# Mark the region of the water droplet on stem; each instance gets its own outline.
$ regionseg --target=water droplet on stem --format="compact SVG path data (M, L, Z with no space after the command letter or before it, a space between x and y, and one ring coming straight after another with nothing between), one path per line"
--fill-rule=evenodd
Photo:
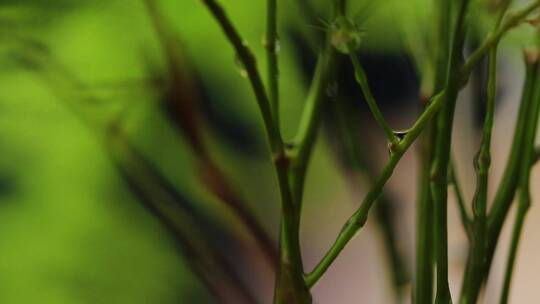
M409 133L409 130L396 130L392 132L394 133L394 134L398 140L399 141L403 140L405 136Z
M248 74L245 66L242 60L238 54L235 57L234 61L237 72L239 73L241 77L246 78L248 77Z

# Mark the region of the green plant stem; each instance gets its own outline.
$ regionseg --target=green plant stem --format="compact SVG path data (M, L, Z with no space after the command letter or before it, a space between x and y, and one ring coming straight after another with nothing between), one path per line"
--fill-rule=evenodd
M283 154L274 160L276 173L278 178L282 205L282 215L280 235L280 263L276 278L274 298L274 303L307 303L311 302L311 296L304 283L303 276L303 265L299 240L300 212L298 204L295 204L293 194L291 190L289 176L290 160L283 149ZM277 0L267 0L267 30L264 43L267 53L268 85L268 93L272 114L276 128L281 138L279 112L279 66L278 57L279 47L277 23Z
M470 215L469 215L466 207L465 200L457 175L455 164L456 163L452 160L450 164L449 173L449 183L453 186L456 197L457 204L460 215L460 219L463 227L468 238L470 239L472 235L471 224L472 226L472 221Z
M277 0L267 0L267 15L266 36L264 40L264 47L266 48L267 56L268 82L268 94L272 113L274 121L278 130L280 121L279 116L279 63L278 59L279 53L279 45L277 15Z
M505 271L504 279L501 296L499 303L504 304L508 303L510 289L517 251L526 214L530 206L530 193L526 193L521 195L516 216L515 222L513 227L512 234L511 242L506 264ZM529 189L523 189L523 191L529 191Z
M395 222L394 224L395 217L394 202L387 196L383 193L378 200L378 204L374 207L375 217L377 223L381 231L385 249L388 258L388 262L392 275L392 284L397 304L402 298L404 287L409 281L409 276L405 261L396 243ZM358 174L363 174L371 181L376 180L375 168L369 160L364 147L361 141L356 140L355 135L358 130L353 121L353 114L347 109L344 98L337 98L333 101L338 124L339 134L338 138L342 138L346 156L350 162L341 162L344 169L353 175ZM354 179L356 185L358 180Z
M334 75L333 71L336 65L337 53L328 42L325 49L320 55L314 79L311 86L301 119L298 133L293 144L293 148L285 156L287 159L287 171L279 174L282 186L285 187L285 182L286 178L289 187L290 203L295 209L295 214L294 223L297 236L300 223L300 219L303 191L307 169L315 141L323 107L323 101L327 99L326 90ZM303 276L303 269L296 269L293 285L297 285L296 290L301 292L300 297L302 302L291 302L291 295L285 294L279 290L287 290L292 282L287 282L292 276L282 271L278 276L282 276L281 282L278 281L274 303L305 303L309 302L307 288ZM299 252L299 246L298 237L296 237L296 244L294 249ZM282 228L282 234L286 231Z
M271 150L275 157L283 148L283 143L278 129L273 117L272 112L271 103L266 93L264 85L256 64L256 59L248 46L246 41L242 39L237 30L232 23L221 5L215 0L200 0L208 9L220 26L226 37L234 48L237 57L242 63L244 67L256 98L263 120Z
M326 92L329 85L334 78L334 73L337 63L337 53L330 43L328 37L325 45L319 56L315 75L311 85L301 118L298 131L293 143L292 148L284 155L288 160L288 184L290 188L290 193L292 205L296 208L295 224L298 247L296 251L300 252L298 237L301 216L302 200L306 174L308 165L312 152L321 118L323 103L327 98ZM274 299L274 303L306 303L311 302L307 284L305 282L303 274L303 266L301 266L301 277L296 271L293 284L299 285L295 289L300 293L296 300L287 295L279 295L280 289L286 289L292 284L286 282L291 276L283 273L279 274L286 281L278 282L282 287L277 286ZM335 12L336 15L341 12L337 9ZM285 175L282 173L282 179L285 180ZM346 1L340 0L345 5ZM298 301L300 302L292 302L292 300ZM301 283L297 281L301 279ZM301 258L299 264L301 265Z
M434 266L436 254L434 228L434 203L431 186L431 165L434 158L435 144L437 136L436 127L436 116L434 121L430 122L422 139L422 149L420 157L421 161L419 184L419 197L417 210L416 225L417 232L416 274L414 303L419 304L430 303L433 301L434 283ZM436 43L434 43L432 58L434 69L433 89L437 92L443 89L446 83L446 75L448 70L450 46L452 38L451 33L452 23L451 25L452 0L443 0L441 1L434 1L436 7L435 11L437 20L433 36Z
M437 18L438 20L436 28L436 32L434 35L436 38L434 49L435 49L434 60L434 64L436 68L434 83L436 92L440 90L446 85L446 79L448 71L448 67L451 48L452 34L451 30L452 26L452 19L451 17L453 9L453 1L449 0L442 0L440 1L435 1Z
M467 272L463 280L463 286L467 286L469 302L463 303L475 303L480 291L481 285L487 278L503 224L506 218L517 189L518 184L520 163L524 152L524 134L530 122L529 116L534 85L536 83L537 73L536 69L537 63L526 60L526 75L522 99L515 128L511 151L506 167L492 206L488 215L487 222L487 241L485 251L484 264L482 272L483 280L477 280Z
M348 220L337 237L336 240L321 260L310 273L306 275L306 283L310 288L319 280L348 243L363 226L366 222L369 211L375 201L381 193L384 186L392 174L397 164L405 152L420 134L426 125L447 101L448 98L457 98L457 82L468 77L470 72L461 68L461 72L455 72L455 77L452 78L455 83L454 87L449 86L433 97L430 103L410 129L407 134L399 144L397 149L392 153L390 158L379 177L365 197L357 211ZM449 92L454 91L453 96L448 96ZM464 35L461 35L461 39L464 39ZM445 188L447 187L445 182Z
M320 55L318 61L315 73L301 117L298 130L293 142L293 147L289 152L291 159L291 184L294 200L297 204L301 205L305 178L307 168L312 152L321 118L323 106L323 102L329 98L326 93L328 87L334 78L334 73L338 60L337 52L328 41L325 48Z
M473 199L473 229L471 246L465 276L470 278L463 282L475 282L470 285L464 285L462 288L462 302L469 303L474 303L477 291L470 287L482 285L476 281L482 281L484 276L483 271L486 247L487 221L487 205L488 183L488 177L491 160L490 148L495 108L496 88L497 76L496 78L497 62L497 46L495 45L490 51L488 59L488 75L486 116L484 122L483 135L480 147L475 159L475 167L477 174L477 182L475 195Z
M299 235L299 210L298 206L294 204L289 181L288 172L290 159L284 154L275 160L275 166L278 179L281 198L282 203L280 241L280 265L276 277L276 282L274 296L274 304L296 303L300 304L311 303L311 296L304 282L303 275L303 266L300 248Z
M488 78L487 97L486 118L484 122L483 137L480 149L477 156L475 164L478 172L478 178L477 191L473 203L473 210L476 210L475 215L475 219L472 237L472 244L469 250L469 255L463 280L461 299L461 303L475 303L483 280L487 277L485 266L485 258L488 251L488 242L487 238L488 230L488 224L486 211L487 199L487 182L490 159L490 155L489 148L493 123L496 89L496 78L497 52L498 40L489 51L488 66ZM500 30L503 19L509 7L511 0L506 0L501 3L501 8L498 14L494 27L495 31Z
M389 197L384 195L384 194L378 198L378 203L374 208L375 218L375 222L380 231L386 258L391 276L391 282L394 295L395 303L402 303L406 292L407 286L410 282L410 272L404 255L399 246L399 236L397 232L399 228L399 221L396 221L397 217L396 206L397 201L392 201Z
M296 210L294 221L296 232L296 246L295 250L299 253L298 229L299 231L303 191L307 169L315 141L323 107L323 101L327 98L326 93L327 88L333 78L336 64L337 53L327 41L325 48L320 54L315 74L302 115L297 135L295 138L292 149L284 156L288 159L287 166L288 164L287 172L281 172L279 176L281 181L282 187L285 187L285 179L289 188L290 202ZM285 270L281 268L276 286L276 292L274 298L274 303L310 303L311 299L304 280L303 273L303 267L296 267L294 274L288 273L285 266ZM294 286L297 296L293 296L289 286ZM282 226L281 233L283 235L286 229ZM282 250L282 261L283 259L283 254L290 255ZM282 239L282 246L284 246L283 237ZM298 264L302 265L300 260Z
M436 131L435 150L430 174L431 178L431 192L434 206L435 236L436 267L437 281L436 303L451 303L451 298L448 284L447 229L447 201L448 183L447 179L448 175L447 171L449 160L449 153L451 133L451 125L455 104L457 97L457 88L453 86L449 88L451 94L438 115Z
M469 75L478 63L493 47L497 45L504 35L511 29L516 26L535 10L540 6L540 0L535 0L524 7L513 12L508 13L506 19L501 19L500 26L488 36L479 48L474 51L463 66L464 74Z
M505 275L500 302L502 304L506 304L508 300L513 271L518 248L525 217L530 207L531 201L530 181L532 166L534 159L534 145L538 127L538 123L540 115L540 87L536 86L534 95L533 93L529 117L529 124L525 130L524 139L524 151L520 165L519 182L520 196L516 214L516 219L514 225L509 253L507 262Z
M416 121L391 155L381 174L375 182L365 197L357 211L351 216L342 229L334 243L325 255L313 270L313 271L306 276L306 283L310 288L318 281L337 257L347 244L364 225L367 220L368 214L376 199L380 196L384 186L391 176L397 164L405 152L420 134L425 126L445 102L446 98L446 92L444 91L434 97L429 105Z
M392 145L395 145L399 142L392 128L388 124L381 113L376 101L372 94L371 90L369 86L367 78L363 68L356 54L352 50L349 56L353 66L355 73L355 78L362 90L367 103L376 121L383 130L387 138Z
M419 135L426 124L447 100L455 99L459 88L457 82L454 88L448 86L433 98L432 102L415 123L403 140L396 147L390 159L379 178L368 193L359 209L353 215L344 227L334 244L312 273L306 276L306 284L311 287L322 275L354 235L365 223L369 211L403 154ZM272 110L257 68L254 56L240 37L220 5L214 0L202 0L212 13L236 51L238 56L242 61L245 67L260 108L270 144L275 159L282 158L283 152L283 143L272 117ZM506 32L540 5L540 0L538 0L517 13L507 20L501 30L489 36L479 49L473 53L462 70L454 81L460 80L462 85L478 61ZM311 119L309 112L320 113L317 106L312 106L303 117L299 133L300 142L314 142L317 119ZM295 148L291 157L293 163L297 160L306 164L310 154L308 145L302 144ZM297 194L302 192L297 185L303 185L305 174L305 167L291 180L292 188L291 194L295 196L292 201L301 200ZM458 38L464 39L464 30L458 26ZM284 185L282 178L283 174L278 172L279 185ZM325 86L315 86L315 90L326 90ZM330 79L325 77L329 73L322 73L320 77ZM461 18L458 24L465 18L463 13ZM318 98L316 93L314 99Z
M291 159L290 180L294 201L299 207L301 211L304 186L307 169L310 160L321 119L323 107L323 102L328 99L327 92L329 86L335 79L335 70L339 62L338 54L336 50L332 45L330 41L330 37L326 37L325 44L320 54L318 59L314 77L311 83L307 99L300 120L299 127L292 144L292 148L288 151ZM347 0L333 0L334 8L333 17L344 16L347 4Z
M536 66L537 62L526 62L526 71L525 82L523 90L523 94L514 132L514 136L508 161L491 209L488 216L488 237L492 246L496 243L502 227L503 223L510 208L511 203L517 188L519 169L519 165L523 152L524 137L523 135L528 124L528 118L532 96L537 75Z
M281 212L282 216L280 238L280 265L276 279L274 303L311 303L311 297L304 283L299 240L299 211L294 202L293 194L290 187L289 178L290 159L285 151L279 129L279 125L272 113L271 101L267 97L263 83L257 68L255 58L246 44L232 24L222 7L214 0L202 0L216 20L236 52L237 56L243 64L256 97L265 127L272 154L275 172L278 180L281 202ZM275 14L277 9L272 6L269 14Z
M459 72L463 61L462 54L466 31L466 24L465 20L467 13L470 0L461 1L452 38L451 48L446 79L446 89L448 93L447 100L437 118L435 149L431 171L431 189L434 207L435 231L436 269L437 287L435 303L440 304L446 304L452 302L448 281L448 256L447 221L448 177L448 169L450 161L450 153L454 113L459 89Z
M501 296L499 303L504 304L508 303L510 289L517 251L526 213L530 205L530 197L525 198L520 198L518 209L516 215L516 219L512 230L512 234L510 248L507 259L505 268L505 272Z
M419 188L418 195L416 222L416 273L414 303L416 304L431 303L433 296L433 225L433 205L430 187L430 167L433 155L434 129L434 122L432 119L428 124L420 139L420 175L418 181Z
M326 98L326 89L333 75L333 70L335 66L336 52L328 45L326 49L320 56L315 76L304 109L297 137L292 150L286 156L288 160L287 165L287 171L283 170L279 173L281 187L290 187L288 203L295 207L295 214L294 223L296 231L295 251L299 252L298 231L300 224L300 215L303 190L307 168L315 140L321 115L323 102ZM274 299L274 303L304 303L310 301L303 276L303 270L298 267L292 271L287 271L288 265L282 261L282 268L279 273ZM289 287L294 285L294 289L300 294L293 300L301 302L292 302L292 292ZM282 249L286 244L281 237L282 254L282 258L291 255ZM282 220L282 225L281 234L284 235L287 229L283 226L284 220ZM297 264L301 265L301 261Z

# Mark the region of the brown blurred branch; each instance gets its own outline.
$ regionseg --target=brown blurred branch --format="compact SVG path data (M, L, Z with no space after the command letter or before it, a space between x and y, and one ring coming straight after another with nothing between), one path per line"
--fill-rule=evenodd
M168 231L172 234L179 245L188 265L212 293L218 303L243 303L248 304L257 303L249 288L240 278L234 268L226 258L221 248L211 241L219 236L212 232L217 230L193 208L195 204L191 203L166 180L161 175L145 157L117 130L112 129L106 139L106 145L110 158L123 179L141 204L163 224Z
M202 136L202 119L199 108L200 97L194 84L187 65L183 59L178 40L164 20L158 9L154 0L145 0L147 9L168 65L169 86L164 93L164 104L175 124L188 140L198 160L199 172L199 178L210 192L231 208L237 216L258 242L271 265L275 267L277 260L277 250L275 243L260 222L249 209L239 193L232 187L227 177L212 158Z

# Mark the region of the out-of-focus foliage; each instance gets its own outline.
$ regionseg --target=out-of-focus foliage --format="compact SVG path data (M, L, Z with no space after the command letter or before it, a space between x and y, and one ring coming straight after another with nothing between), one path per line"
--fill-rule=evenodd
M201 203L200 208L222 222L227 222L231 214L210 208L213 199L194 178L193 156L184 139L175 132L171 123L159 109L155 77L165 72L165 61L142 1L130 0L71 1L1 0L0 5L0 234L0 303L188 303L209 303L202 286L186 267L167 233L136 201L114 169L102 144L99 133L74 114L66 103L77 102L78 94L62 98L34 73L22 67L16 58L28 39L39 41L81 84L79 89L97 96L102 103L96 106L99 119L104 120L121 117L129 133L175 184L182 185L188 196ZM216 115L232 123L237 122L259 154L238 153L219 138L210 141L214 156L235 181L265 225L277 235L277 203L273 177L265 155L265 144L258 113L247 83L236 71L233 52L209 14L197 0L164 0L159 3L168 23L177 31L182 46L201 83ZM357 0L352 11L358 11L359 24L366 33L361 48L384 53L405 52L412 45L425 43L423 31L429 22L430 0L384 1L369 6ZM302 9L293 1L282 1L281 80L284 102L282 107L284 132L287 137L294 135L305 94L304 76L295 56L292 37L285 35L289 27L306 34L324 26L324 22L302 19ZM306 206L306 229L315 227L318 212L331 209L317 203L343 189L344 185L327 149L320 149L315 156L317 164L309 178L307 199L315 202ZM262 56L261 38L264 30L264 1L228 0L223 3L258 57ZM317 15L324 20L328 4L323 0L311 3ZM333 185L315 189L311 185ZM508 40L519 41L518 33Z

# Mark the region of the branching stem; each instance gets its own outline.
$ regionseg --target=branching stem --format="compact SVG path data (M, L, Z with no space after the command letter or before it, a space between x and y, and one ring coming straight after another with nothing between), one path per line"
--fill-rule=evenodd
M506 19L498 19L503 20L498 28L489 35L479 48L472 53L463 67L464 75L469 75L481 59L503 38L506 33L525 19L530 14L540 6L540 0L536 0L519 10L507 14Z
M472 70L484 55L497 45L504 34L540 6L540 0L535 1L508 17L496 31L489 35L482 45L463 63L462 53L466 30L465 21L469 0L462 0L458 14L452 39L451 50L448 55L448 72L445 86L433 97L431 102L401 141L397 141L394 133L382 116L370 91L367 79L357 57L351 56L357 80L362 88L371 111L393 146L389 161L355 213L350 217L332 246L312 272L305 277L305 287L312 287L326 271L346 245L367 221L368 213L389 179L402 156L420 134L426 125L441 108L444 108L438 119L437 141L433 167L432 193L438 219L436 240L438 256L437 263L438 274L437 281L438 286L437 303L450 303L451 299L448 288L447 273L446 201L447 197L449 151L454 107L458 92L468 78ZM297 268L301 268L301 258L299 253L298 232L303 186L306 172L320 118L322 102L325 98L325 91L332 78L336 55L329 43L320 58L318 67L302 117L298 134L291 151L285 151L279 128L277 57L275 45L268 49L269 83L268 96L257 68L255 58L216 0L202 0L219 24L244 66L257 100L261 112L274 160L282 197L283 221L286 246L294 251L292 255L286 255ZM277 7L274 0L268 0L268 13L267 44L277 43L276 14ZM335 0L336 14L345 15L346 0ZM485 213L485 205L483 197L475 208L476 217Z
M520 194L518 206L516 214L516 220L514 224L510 248L507 262L505 275L500 304L506 304L508 300L513 271L518 248L525 217L530 207L531 201L530 181L532 165L534 161L534 146L538 127L538 123L540 115L540 87L536 86L532 99L528 122L530 123L525 130L524 139L524 153L521 158L519 178L519 184Z
M475 195L473 199L473 228L468 263L465 275L468 279L463 281L467 284L462 287L462 297L466 303L474 303L477 292L474 287L481 285L478 281L483 281L483 273L484 259L486 251L487 217L488 176L491 160L490 148L495 108L496 88L497 76L496 78L497 60L497 44L490 51L489 56L488 75L486 116L484 122L483 135L480 147L475 159L475 167L477 174L477 182Z
M223 8L216 0L202 0L208 9L220 26L225 35L235 50L237 58L240 60L244 67L256 98L262 117L266 131L271 150L274 155L279 154L283 147L281 136L273 117L271 103L266 93L262 79L258 70L255 57L244 39L240 35Z
M380 196L384 186L391 176L397 164L405 152L420 134L427 123L440 108L444 103L446 99L446 92L444 91L433 98L430 104L418 119L394 151L384 168L381 174L365 197L358 210L351 216L342 229L334 243L316 267L306 277L306 284L310 287L314 285L322 276L352 238L364 225L367 219L368 214L376 199Z
M435 303L440 304L447 304L452 303L448 280L448 250L447 215L448 183L448 169L450 161L451 143L454 115L455 108L460 85L459 72L461 68L463 60L462 56L466 32L466 17L470 1L468 0L463 0L460 4L454 30L452 37L451 50L449 54L448 60L446 80L446 89L448 92L447 101L437 117L435 149L431 171L431 190L434 207L435 231L436 273L436 283L437 287L436 294Z

